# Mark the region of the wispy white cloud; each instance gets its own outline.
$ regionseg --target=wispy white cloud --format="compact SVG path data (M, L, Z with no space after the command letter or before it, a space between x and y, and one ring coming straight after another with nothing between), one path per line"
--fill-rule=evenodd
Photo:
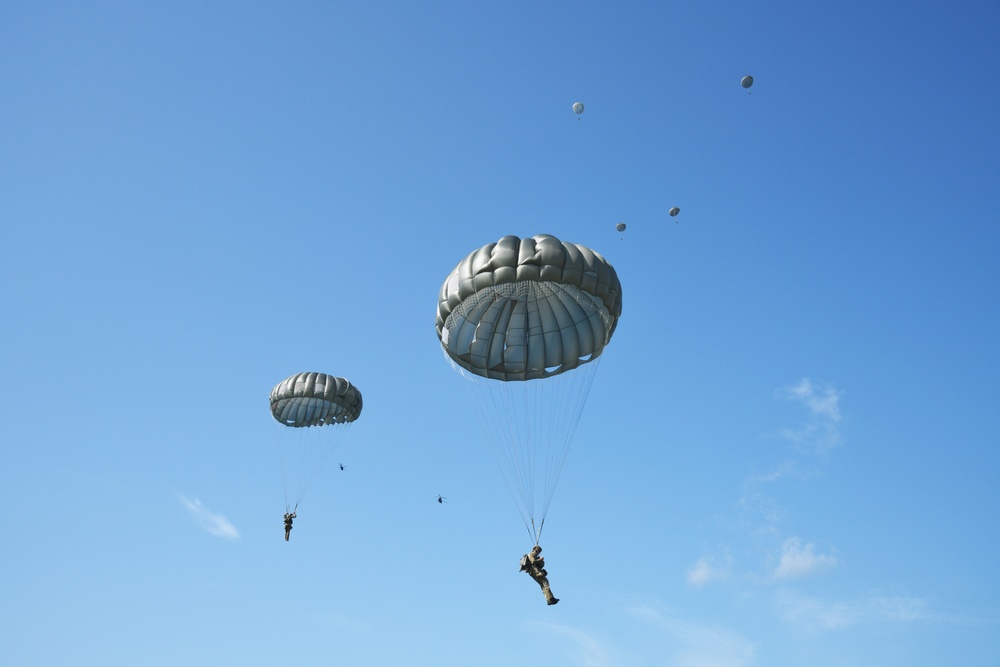
M842 418L839 404L841 393L833 387L817 384L805 377L796 383L777 392L778 397L802 404L808 409L810 418L806 423L795 428L784 428L779 432L788 440L819 453L826 451L838 444L840 439L839 424Z
M774 598L781 618L798 629L812 632L840 630L858 625L871 624L899 624L927 622L979 627L986 626L1000 626L1000 618L949 614L934 609L926 599L914 597L874 594L850 600L828 600L804 596L790 590L778 590Z
M812 415L824 418L834 422L839 422L841 418L839 407L840 392L833 388L814 384L810 379L804 378L794 385L786 388L780 392L787 399L799 401L808 407Z
M746 484L748 488L752 488L764 484L774 483L786 478L800 474L800 469L796 462L789 460L785 460L767 472L751 474L747 479Z
M686 572L686 579L689 584L696 587L700 587L714 581L725 581L729 579L731 568L728 558L721 565L712 558L704 556L697 560L695 564Z
M788 514L786 507L788 482L799 482L798 492L809 491L801 483L822 475L830 452L840 439L839 426L843 418L840 405L841 391L805 378L773 392L776 398L793 402L797 407L805 408L805 417L799 409L799 424L795 427L779 429L768 434L772 438L776 435L784 442L780 458L757 462L744 479L742 492L736 502L737 515L734 524L754 539L750 547L733 549L735 556L727 560L724 566L706 559L699 560L685 574L687 584L696 587L725 580L751 580L762 584L786 581L834 568L838 565L838 558L831 553L821 553L813 543L804 543L798 537L789 537L782 525Z
M227 539L239 539L239 532L223 515L213 513L207 510L198 499L190 499L178 493L178 498L182 504L199 525L210 534Z
M592 635L577 628L564 624L541 622L534 624L548 633L560 635L569 640L570 646L568 659L575 665L582 667L617 667L617 662L599 640Z
M651 605L640 605L630 609L630 613L637 618L650 623L665 633L673 652L673 656L662 662L673 667L747 667L753 664L756 651L756 644L738 633L727 629L714 626L697 624L667 613Z
M778 525L787 515L787 511L772 497L749 489L737 502L737 507L740 525L752 535L772 541L780 538L781 532Z
M778 564L772 575L775 580L785 580L798 578L824 570L831 569L837 566L838 562L835 556L817 553L814 544L810 543L805 544L797 537L792 537L785 540L781 546Z
M837 630L864 623L903 623L928 620L941 620L930 612L928 602L919 598L892 596L872 596L849 601L831 601L808 597L787 591L779 591L776 598L781 617L785 621L802 629L810 631L824 631Z

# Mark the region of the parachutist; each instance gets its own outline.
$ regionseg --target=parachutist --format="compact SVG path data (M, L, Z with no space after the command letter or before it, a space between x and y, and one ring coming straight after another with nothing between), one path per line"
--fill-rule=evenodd
M292 529L293 525L293 519L296 518L296 514L293 510L293 512L285 512L284 517L285 541L289 541L290 533Z
M446 500L446 498L441 495L438 495L436 501L440 504L445 502Z
M346 430L361 414L363 402L361 392L346 379L317 372L306 372L293 375L275 385L270 394L270 411L275 420L284 427L277 440L284 494L284 508L293 516L307 489L316 476L317 469L328 461L327 457L336 447Z
M544 559L541 555L542 548L536 544L529 553L523 556L520 562L520 571L525 571L539 584L546 599L548 605L553 605L558 603L559 599L554 597L551 591L547 577L547 572L544 566Z
M521 238L510 234L469 253L445 279L440 290L435 327L445 357L462 378L471 382L470 392L482 422L492 431L487 438L533 543L537 543L571 439L581 415L601 353L612 338L622 311L621 285L614 267L599 253L585 246L564 242L549 234Z
M339 469L342 471L346 470L346 468L343 463L339 463Z

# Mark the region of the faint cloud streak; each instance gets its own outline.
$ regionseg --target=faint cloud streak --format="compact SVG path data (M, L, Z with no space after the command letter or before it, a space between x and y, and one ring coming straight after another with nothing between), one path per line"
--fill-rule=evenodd
M834 556L815 553L814 543L803 544L798 537L792 537L785 540L780 549L779 563L773 574L774 580L785 580L799 578L822 570L831 569L837 566L838 562Z
M888 623L903 623L928 620L942 620L929 612L927 601L918 598L891 596L874 596L851 601L828 601L801 596L787 591L780 591L776 597L783 620L808 631L829 631L843 629L857 624L877 622Z
M815 385L808 378L804 378L794 385L783 390L782 394L785 398L798 401L806 405L814 416L822 417L838 423L841 418L839 407L839 401L840 393L831 387L820 387Z
M212 535L226 539L234 540L239 538L239 531L223 515L213 513L207 510L198 499L190 499L178 493L178 499L198 524L205 530Z
M952 624L973 627L1000 626L1000 619L993 617L980 617L949 614L933 610L926 600L914 597L883 595L874 595L846 601L833 601L803 596L788 590L779 590L775 598L781 618L786 622L807 632L835 631L862 624L898 624L924 622Z
M833 387L815 384L809 378L804 378L795 384L778 391L777 395L781 398L803 404L810 412L810 421L797 429L782 429L781 433L791 441L810 448L819 453L829 450L839 443L840 437L838 426L842 418L839 405L841 393Z
M569 625L550 623L539 623L534 624L548 632L559 634L572 642L574 663L583 667L616 667L618 663L613 659L597 639L587 633Z
M727 629L693 623L665 613L651 605L640 605L629 610L635 617L653 624L666 633L672 645L680 645L672 659L664 662L673 667L746 667L752 665L756 651L756 645L738 633Z
M701 587L713 581L723 581L728 580L730 573L730 568L727 562L721 566L717 565L712 558L702 556L686 574L686 578L689 585L696 587Z

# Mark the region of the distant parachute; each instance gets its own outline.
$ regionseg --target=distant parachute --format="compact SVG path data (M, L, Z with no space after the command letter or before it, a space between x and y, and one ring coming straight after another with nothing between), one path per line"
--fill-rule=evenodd
M270 409L275 420L284 427L279 430L278 444L286 506L286 511L294 510L342 439L348 428L360 415L362 408L361 392L346 379L318 372L306 372L290 376L276 385L270 393Z
M553 494L602 353L617 325L622 309L621 287L615 269L598 253L582 245L563 242L548 234L525 238L509 235L470 253L450 273L440 288L435 326L445 356L463 378L483 422L494 454L528 531L537 545Z
M297 428L352 422L359 418L362 407L362 398L360 393L348 380L323 373L298 373L285 379L272 389L270 397L271 412L275 419L284 425Z
M750 75L746 75L741 79L741 84L744 89L750 89L753 84L753 77Z
M584 104L580 102L576 102L572 105L572 109L575 114L579 116L584 112Z
M618 222L615 227L618 232L624 232L626 229L626 223L622 222Z
M680 210L677 206L673 207L669 210L669 214L671 217L675 217L679 214Z

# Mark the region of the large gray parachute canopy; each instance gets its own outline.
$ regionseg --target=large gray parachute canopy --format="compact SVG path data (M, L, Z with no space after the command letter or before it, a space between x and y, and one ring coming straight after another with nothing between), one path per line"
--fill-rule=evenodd
M362 409L362 397L360 391L346 379L318 372L306 372L294 375L277 384L270 393L270 406L272 414L277 421L289 427L305 427L354 422L359 416Z
M444 351L454 363L475 375L505 381L531 380L560 374L597 358L611 338L622 311L621 287L615 269L598 253L582 245L563 242L551 235L538 235L528 238L506 236L471 253L454 268L441 287L436 318L436 330Z
M741 86L746 89L749 89L753 84L753 77L750 75L745 75L741 80Z

